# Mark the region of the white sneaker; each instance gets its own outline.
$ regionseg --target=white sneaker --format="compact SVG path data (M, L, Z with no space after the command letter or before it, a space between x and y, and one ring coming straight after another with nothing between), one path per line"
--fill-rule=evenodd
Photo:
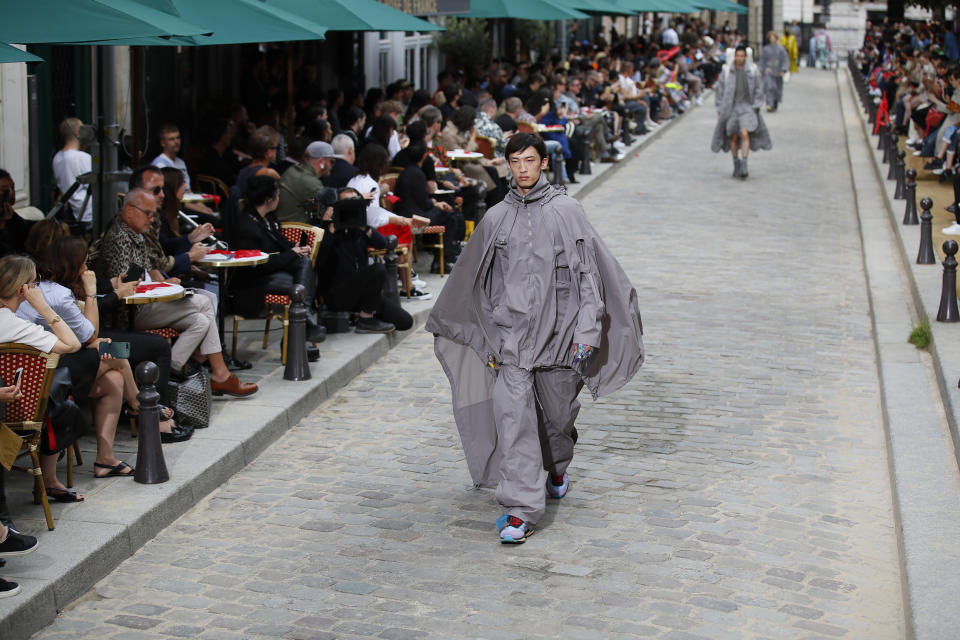
M945 168L943 167L939 167L941 168L934 169L930 172L936 175L940 175L944 172Z
M699 106L703 105L703 101L702 97L698 97L694 99L694 103Z
M943 233L949 235L960 235L960 226L957 222L953 222L950 226L942 230Z
M661 124L651 120L647 120L645 124L648 128L656 128L660 126L660 125Z
M621 141L620 140L616 140L613 144L613 145L618 151L622 151L626 149L627 148L625 144Z
M425 288L428 286L426 282L425 283L422 279L416 278L411 281L411 286L417 288Z
M922 152L921 150L917 150L913 152L913 156L919 157L920 155L921 157Z

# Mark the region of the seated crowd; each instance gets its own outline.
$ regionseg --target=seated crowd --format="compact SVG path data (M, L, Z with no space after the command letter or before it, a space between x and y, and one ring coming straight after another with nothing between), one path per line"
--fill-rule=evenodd
M575 40L566 61L556 56L535 64L497 62L481 73L439 73L439 89L432 94L405 81L348 95L338 89L322 92L312 80L297 98L293 137L279 109L260 104L252 121L241 104L205 115L184 156L179 126L164 124L158 132L159 154L132 172L118 211L100 238L88 238L94 213L88 186L74 184L77 176L91 170L88 129L75 117L61 122L62 147L53 159L54 175L67 204L61 216L29 224L13 210L15 186L9 173L0 170L0 343L16 343L59 354L58 369L69 371L70 391L86 429L97 435L94 477L129 477L135 470L113 451L118 426L137 417L139 405L133 369L145 360L158 364L162 443L187 441L194 431L181 421L167 384L207 370L212 394L244 397L257 393L258 385L239 380L223 353L219 311L250 318L269 310L269 296L288 296L294 284L304 286L308 308L307 339L315 344L325 340L324 314L347 317L358 333L381 333L412 328L413 320L393 293L399 283L413 300L430 298L412 260L418 235L438 238L421 250L434 252L430 272L449 273L470 230L510 187L504 152L507 140L518 131L541 132L548 145L555 182L572 182L592 154L607 162L617 162L633 139L688 108L719 72L719 52L737 36L730 31L710 38L701 23L677 24L658 37L591 43ZM238 270L225 291L214 270L201 267L215 246L269 253L265 263ZM58 477L58 460L68 443L39 455L46 499L80 503L86 496L65 486ZM13 527L3 490L4 474L0 468L0 557L36 547L36 538L19 534ZM132 305L123 302L145 284L180 283L188 293L178 300ZM397 284L376 255L395 246L404 263ZM303 234L298 244L283 231L292 222L322 229L317 247ZM0 379L0 406L20 399L20 387ZM128 358L112 357L102 345L129 344ZM0 578L0 596L16 594L17 586ZM219 200L194 194L219 190Z
M960 49L956 32L939 22L896 23L886 20L876 25L868 21L862 49L857 54L856 62L879 106L880 122L888 122L896 136L907 136L906 145L914 156L927 158L924 168L939 176L940 180L952 179L957 197L947 209L956 215L960 198L960 169L957 165L957 150L960 140ZM960 235L960 215L956 222L942 231L949 235Z

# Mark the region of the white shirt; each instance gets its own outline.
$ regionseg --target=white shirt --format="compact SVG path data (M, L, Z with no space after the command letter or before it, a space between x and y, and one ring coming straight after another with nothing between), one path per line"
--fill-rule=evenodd
M152 161L151 165L162 168L165 167L170 167L178 169L183 173L185 187L187 192L191 192L191 188L190 179L185 162L182 158L176 157L172 160L162 152Z
M633 79L624 75L620 75L618 79L618 84L624 98L629 99L636 98L639 94L639 90Z
M669 45L674 46L679 45L679 37L677 31L673 27L669 27L662 33L662 42L664 46Z
M71 149L58 151L52 161L54 175L59 189L63 194L72 186L78 176L92 170L92 159L89 153ZM81 209L88 192L89 185L81 185L69 200L75 216L81 221L86 222L92 221L92 196L87 202L86 208L81 213Z
M0 310L0 342L19 343L39 349L44 352L50 352L57 343L58 339L54 334L45 330L39 325L29 322L18 317L7 308L3 306ZM9 384L10 380L4 383Z
M347 187L355 189L362 195L368 195L373 189L373 199L366 209L367 225L375 229L388 224L391 214L380 206L380 196L381 198L379 183L368 175L362 174L358 174L347 183Z

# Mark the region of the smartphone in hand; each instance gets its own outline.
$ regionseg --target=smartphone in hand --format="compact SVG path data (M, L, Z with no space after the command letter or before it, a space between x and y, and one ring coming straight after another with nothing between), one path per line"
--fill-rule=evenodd
M10 386L15 387L19 385L22 375L23 371L23 366L15 370L12 382Z
M114 358L119 359L125 359L129 358L130 352L130 342L113 342L109 343L105 342L100 342L98 349L100 355L109 355Z

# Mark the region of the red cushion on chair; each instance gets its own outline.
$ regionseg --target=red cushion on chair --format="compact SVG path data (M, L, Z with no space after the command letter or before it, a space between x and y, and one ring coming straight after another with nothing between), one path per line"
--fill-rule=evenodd
M289 296L277 294L265 294L265 305L288 305L292 303Z
M166 339L172 339L176 338L180 335L179 331L173 328L169 327L165 327L163 328L145 329L144 332L156 335Z

